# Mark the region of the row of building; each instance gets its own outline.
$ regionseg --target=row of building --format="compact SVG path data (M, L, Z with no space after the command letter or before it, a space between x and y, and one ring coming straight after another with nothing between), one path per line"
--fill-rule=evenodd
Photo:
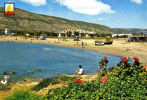
M70 31L71 35L71 36L75 36L82 37L82 36L89 37L94 37L96 33L97 32L90 31L86 31L81 29L71 28L73 29L68 29L61 32L57 33L57 35L59 38L63 36L67 37L67 36ZM133 37L132 34L128 34L123 33L119 34L112 34L112 37ZM6 28L4 32L6 35L13 34L11 35L16 35L16 33L12 33L7 29ZM29 34L26 34L26 36L29 36ZM132 38L131 40L133 40Z

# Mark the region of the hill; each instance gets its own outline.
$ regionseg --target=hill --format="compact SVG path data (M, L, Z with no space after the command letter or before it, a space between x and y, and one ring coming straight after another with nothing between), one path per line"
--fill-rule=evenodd
M143 33L147 34L147 29L143 29L135 28L113 28L114 30L114 32L119 33L126 33L124 32L131 33Z
M39 31L48 32L56 32L56 33L60 32L69 28L73 28L82 29L88 31L94 31L100 33L131 33L136 32L134 33L139 33L144 32L142 33L147 33L147 29L138 29L114 28L110 28L106 26L98 24L91 23L79 21L74 21L62 18L50 16L39 14L37 14L26 11L16 8L15 9L15 14L13 16L5 15L4 12L4 8L1 8L0 6L0 30L5 30L3 29L7 28L11 30L23 31L34 32L41 32Z
M112 29L109 28L109 27L97 24L90 23L79 21L72 21L70 20L57 17L50 16L38 14L31 13L20 9L15 8L15 15L11 16L7 15L4 15L4 9L2 8L0 8L0 29L10 28L8 29L12 30L16 30L29 31L33 31L40 32L38 31L53 32L60 32L68 28L78 28L89 31L94 31L104 33L112 33Z

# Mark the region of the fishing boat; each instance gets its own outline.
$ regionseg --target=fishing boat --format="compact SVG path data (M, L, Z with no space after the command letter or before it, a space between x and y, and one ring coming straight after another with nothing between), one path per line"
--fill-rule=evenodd
M110 42L104 42L105 45L109 45L113 43L113 41L108 41Z
M95 41L95 46L100 46L104 45L104 42L102 41L97 41L99 40Z

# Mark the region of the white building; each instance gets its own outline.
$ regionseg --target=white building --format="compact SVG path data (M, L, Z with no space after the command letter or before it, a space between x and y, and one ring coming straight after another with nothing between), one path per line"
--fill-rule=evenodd
M24 34L27 36L29 36L29 34Z
M18 35L15 33L10 33L13 35Z
M11 34L9 30L7 29L5 29L5 33L6 35Z
M118 37L125 36L132 36L132 34L126 34L123 33L119 34L112 34L112 37L115 37L120 36Z

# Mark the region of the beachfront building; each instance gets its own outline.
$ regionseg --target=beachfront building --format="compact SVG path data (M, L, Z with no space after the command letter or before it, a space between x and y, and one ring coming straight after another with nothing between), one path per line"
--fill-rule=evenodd
M90 37L94 37L96 33L94 32L89 32L88 35Z
M5 34L7 35L11 34L9 30L7 29L5 29Z
M60 34L58 36L59 38L62 37L62 33L66 38L67 36L67 31L66 30L58 33Z
M132 34L128 34L123 33L119 34L112 34L112 37L119 37L128 36L132 36Z
M13 35L18 35L15 33L10 33Z
M139 36L135 37L129 37L127 38L127 42L147 42L147 36Z
M31 34L26 34L24 35L29 36Z
M70 28L72 29L68 29L61 32L60 31L58 36L59 38L63 36L63 33L66 38L68 34L68 37L70 33L70 36L74 36L83 37L83 36L90 37L94 37L95 36L95 32L82 30L83 29Z

